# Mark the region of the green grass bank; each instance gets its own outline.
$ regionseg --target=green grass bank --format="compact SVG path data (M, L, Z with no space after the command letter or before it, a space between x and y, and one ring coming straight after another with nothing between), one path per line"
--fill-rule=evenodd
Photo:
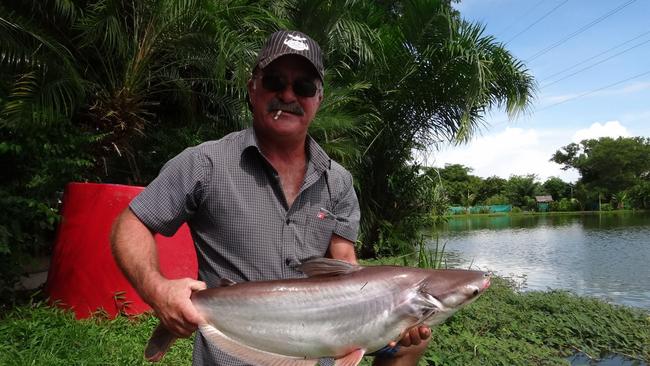
M609 304L592 298L580 297L564 291L536 292L519 292L511 282L496 277L491 287L481 298L433 330L431 344L422 364L437 365L567 365L566 357L580 350L596 359L613 353L650 363L650 313L643 310ZM16 307L0 316L0 365L147 365L142 356L144 346L157 320L149 315L130 318L124 317L109 320L99 316L93 319L76 321L71 313L49 307L38 302ZM191 340L185 339L176 343L160 365L191 365ZM370 360L363 360L367 366Z
M531 211L509 212L481 213L470 213L448 214L444 216L447 219L475 217L511 216L564 216L587 215L614 215L638 213L648 212L648 210L634 209L636 210L619 210L597 211L551 211L543 212Z

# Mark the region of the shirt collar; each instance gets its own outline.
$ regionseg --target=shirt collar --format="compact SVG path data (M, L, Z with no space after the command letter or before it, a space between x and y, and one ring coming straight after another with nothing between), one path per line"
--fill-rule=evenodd
M331 168L331 160L327 154L310 135L307 136L308 162L314 165L315 169L322 172ZM244 131L244 137L242 147L242 153L247 150L253 148L261 154L261 151L258 144L254 129L253 127L250 127Z

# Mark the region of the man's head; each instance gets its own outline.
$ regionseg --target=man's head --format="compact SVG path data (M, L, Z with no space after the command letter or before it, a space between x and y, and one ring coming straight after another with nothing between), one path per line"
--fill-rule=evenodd
M317 43L303 33L292 31L279 31L272 34L260 52L254 66L252 76L248 83L249 100L254 119L254 125L258 134L273 134L277 136L304 136L311 121L314 117L322 100L323 84L323 67L321 50Z
M302 56L310 62L322 83L324 75L324 72L321 49L315 41L305 34L297 31L280 30L270 35L265 44L258 54L254 69L263 69L271 63L280 57L293 54Z

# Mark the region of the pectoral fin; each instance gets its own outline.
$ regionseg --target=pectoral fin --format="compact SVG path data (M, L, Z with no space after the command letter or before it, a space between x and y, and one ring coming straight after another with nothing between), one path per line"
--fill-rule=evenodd
M363 357L365 353L365 351L361 349L358 349L354 351L341 358L336 359L335 362L335 366L356 366L360 362Z
M229 337L211 325L203 324L199 326L201 332L206 338L220 349L232 356L252 365L265 366L314 366L318 361L318 359L307 359L290 357L260 350L241 343Z
M144 354L145 359L151 362L155 362L160 361L171 346L177 338L166 328L160 323L155 329L151 336L145 349Z

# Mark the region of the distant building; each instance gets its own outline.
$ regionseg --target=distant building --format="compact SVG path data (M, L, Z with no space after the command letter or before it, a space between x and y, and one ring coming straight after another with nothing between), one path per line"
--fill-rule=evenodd
M543 196L535 196L535 199L537 204L537 208L539 212L545 212L549 211L549 207L551 202L553 202L553 199L551 195L545 195Z

